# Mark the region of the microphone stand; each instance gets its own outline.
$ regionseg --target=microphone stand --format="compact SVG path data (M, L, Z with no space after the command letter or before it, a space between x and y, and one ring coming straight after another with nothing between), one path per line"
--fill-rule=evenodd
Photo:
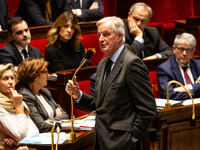
M169 82L167 86L167 103L165 103L165 109L167 109L171 107L171 104L169 102L169 85L173 83L179 84L180 86L184 88L187 93L190 97L192 101L193 108L192 111L192 117L191 124L194 124L194 125L190 125L193 126L195 126L195 112L195 107L193 98L189 92L180 82L173 80Z
M73 123L74 119L73 121L74 117L73 112L74 112L73 107L73 99L72 92L70 96L71 100L71 132L69 134L69 140L72 141L76 138L76 133L74 132L74 128ZM72 78L72 82L74 80L75 76L77 73L87 60L88 59L83 58L79 66L75 72Z

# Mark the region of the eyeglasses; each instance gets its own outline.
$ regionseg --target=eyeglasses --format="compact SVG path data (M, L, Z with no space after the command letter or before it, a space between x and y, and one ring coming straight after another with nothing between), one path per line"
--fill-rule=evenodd
M42 71L39 73L44 73L48 74L49 72L47 69L46 71Z
M187 54L190 53L194 52L193 51L193 49L185 49L181 47L177 47L177 48L182 54L185 50Z

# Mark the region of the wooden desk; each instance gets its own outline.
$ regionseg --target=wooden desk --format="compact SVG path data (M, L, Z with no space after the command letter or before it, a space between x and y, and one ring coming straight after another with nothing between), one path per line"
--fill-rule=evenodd
M161 110L157 110L157 114L156 117L153 122L152 127L157 129L158 139L158 150L196 150L200 148L200 104L196 104L195 106L196 122L196 126L191 128L190 123L192 107L193 106L184 106L176 107L168 109ZM149 150L150 148L149 147L148 136L147 136L144 143L143 142L144 150Z
M93 150L93 130L90 130L86 132L76 132L77 136L77 137L73 142L67 141L62 144L59 144L58 147L59 150ZM30 148L36 148L38 150L49 150L51 149L51 145L41 145L31 144L26 145Z
M197 27L200 26L200 17L198 16L194 16L196 17L186 17L186 19L184 20L177 20L173 21L175 22L175 29L177 32L178 33L186 32L190 33L195 36L196 39L197 37L198 32Z

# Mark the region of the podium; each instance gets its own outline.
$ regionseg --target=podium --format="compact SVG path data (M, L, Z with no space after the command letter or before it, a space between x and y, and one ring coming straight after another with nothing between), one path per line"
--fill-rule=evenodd
M59 150L93 150L93 134L94 130L91 130L87 131L76 131L77 137L73 142L67 141L62 144L59 144L58 147ZM27 146L30 148L36 148L38 150L49 150L51 149L51 145L47 145L33 144L28 144Z
M184 106L174 107L169 109L157 110L157 114L152 124L152 128L156 128L157 130L158 139L157 142L158 146L158 150L196 150L200 148L200 104L196 104L195 106L196 122L196 126L192 127L190 125L191 116L192 106ZM148 138L148 135L143 143L143 149L146 150L150 150Z

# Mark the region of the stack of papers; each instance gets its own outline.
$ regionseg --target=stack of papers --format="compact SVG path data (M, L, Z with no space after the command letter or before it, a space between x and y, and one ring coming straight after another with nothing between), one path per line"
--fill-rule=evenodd
M161 108L165 108L165 103L167 103L167 99L158 98L154 99L156 100L156 105L158 109ZM169 100L169 104L170 103L172 107L179 106L183 105L182 104L182 101L174 100Z
M26 137L18 143L19 145L22 144L38 144L47 145L51 145L52 141L51 134L53 134L49 132L47 133L42 133L35 135L31 137ZM64 133L66 132L61 132L59 135L59 140L58 144L61 144L68 140L69 140L69 134ZM58 135L56 134L58 133L53 133L54 140L54 144L56 144Z
M95 117L97 116L89 116L83 119L79 120L77 120L73 121L74 125L75 130L76 129L79 129L90 130L94 128L95 124ZM71 122L69 122L65 123L63 122L67 120L62 120L61 123L62 128L71 128Z

